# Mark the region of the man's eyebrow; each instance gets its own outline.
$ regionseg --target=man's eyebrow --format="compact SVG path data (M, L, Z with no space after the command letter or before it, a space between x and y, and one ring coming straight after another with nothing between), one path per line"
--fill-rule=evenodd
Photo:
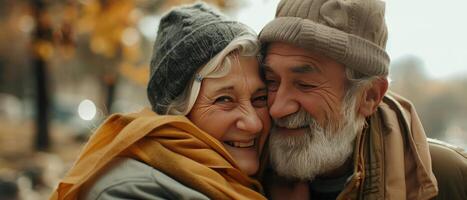
M301 65L303 66L299 66L293 67L289 70L294 73L312 73L316 72L321 73L321 71L318 67L310 65Z
M270 66L269 65L265 63L261 63L261 66L259 67L264 68L270 68Z
M305 65L300 66L296 66L289 69L291 72L296 73L312 73L316 72L320 73L322 72L318 67L310 65L305 64ZM266 64L262 64L262 68L265 72L268 71L270 72L274 72L271 67Z
M272 68L268 65L264 63L263 63L261 67L261 70L265 72L268 71L269 72L273 72Z

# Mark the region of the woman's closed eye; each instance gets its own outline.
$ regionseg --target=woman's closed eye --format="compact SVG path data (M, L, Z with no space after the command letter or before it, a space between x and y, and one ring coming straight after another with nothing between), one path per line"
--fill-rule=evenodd
M216 98L214 102L216 104L222 104L233 103L234 99L232 97L228 96L221 96L217 98Z
M259 95L261 96L257 96L253 98L252 99L252 105L257 108L263 107L267 106L267 95Z

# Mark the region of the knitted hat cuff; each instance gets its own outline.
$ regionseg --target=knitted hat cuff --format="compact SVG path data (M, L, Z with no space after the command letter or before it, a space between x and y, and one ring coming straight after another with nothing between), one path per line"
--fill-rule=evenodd
M260 41L264 43L273 42L284 42L292 44L308 50L319 52L343 64L348 67L370 76L377 75L387 75L390 60L388 55L384 49L369 41L359 37L339 30L325 25L316 23L310 20L297 17L278 17L265 26L259 36Z

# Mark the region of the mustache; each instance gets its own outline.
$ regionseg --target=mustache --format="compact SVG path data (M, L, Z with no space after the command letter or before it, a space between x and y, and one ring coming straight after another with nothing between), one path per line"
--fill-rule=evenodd
M304 109L302 108L301 107L299 111L295 113L282 118L277 119L273 119L275 125L281 127L291 129L303 128L310 127L310 124L316 124L316 120Z

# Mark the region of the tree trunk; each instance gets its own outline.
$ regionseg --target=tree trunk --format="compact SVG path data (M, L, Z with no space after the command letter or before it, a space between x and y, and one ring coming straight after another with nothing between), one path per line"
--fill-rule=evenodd
M48 113L49 108L49 104L47 83L47 79L46 64L43 60L39 59L35 59L34 62L37 92L36 101L36 132L37 130L36 137L35 146L36 150L48 150L49 146L49 130L48 126L49 112Z
M52 33L50 17L46 13L46 3L42 0L34 0L32 3L34 15L36 22L36 28L33 33L32 42L32 63L35 75L36 97L36 127L35 150L48 150L50 145L49 138L49 98L48 83L47 60L51 56L52 46Z
M106 108L105 110L107 111L106 115L112 114L112 107L115 97L116 85L118 76L116 75L118 74L108 74L110 75L106 75L104 82L106 91Z

